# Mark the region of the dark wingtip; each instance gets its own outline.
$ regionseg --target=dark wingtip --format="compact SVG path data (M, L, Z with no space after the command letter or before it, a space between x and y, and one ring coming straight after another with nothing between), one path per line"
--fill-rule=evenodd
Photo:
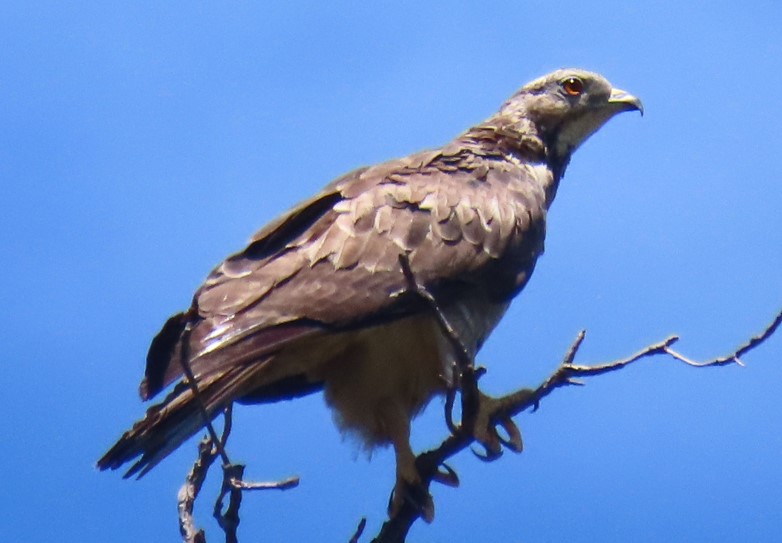
M180 312L170 317L152 341L147 355L145 375L139 387L139 395L144 400L148 400L162 390L167 384L166 375L174 352L189 319L188 313Z

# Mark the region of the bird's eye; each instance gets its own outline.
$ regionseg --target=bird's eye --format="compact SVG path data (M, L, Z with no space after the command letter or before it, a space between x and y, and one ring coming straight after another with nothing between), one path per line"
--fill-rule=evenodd
M581 79L575 77L571 77L564 80L561 84L566 94L570 96L579 96L583 93L584 85Z

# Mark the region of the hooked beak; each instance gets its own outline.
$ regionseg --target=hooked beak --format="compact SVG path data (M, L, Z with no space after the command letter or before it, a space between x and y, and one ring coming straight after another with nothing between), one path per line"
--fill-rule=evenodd
M615 105L623 111L629 111L636 110L640 112L643 117L644 110L642 102L636 97L620 89L613 88L608 101L609 104Z

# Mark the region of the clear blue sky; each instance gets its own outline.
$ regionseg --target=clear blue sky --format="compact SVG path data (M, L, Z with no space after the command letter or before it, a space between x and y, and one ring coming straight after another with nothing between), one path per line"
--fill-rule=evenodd
M93 469L94 461L145 408L135 395L148 343L168 315L183 308L208 271L268 220L346 170L441 144L494 111L520 84L559 66L593 69L644 100L647 116L620 115L577 152L550 215L547 250L533 279L479 357L490 369L483 386L494 394L536 383L552 370L579 328L589 329L579 361L595 363L623 356L672 333L682 334L681 350L695 358L720 355L763 327L782 304L782 36L780 3L584 2L395 2L377 6L349 2L213 3L4 1L0 6L0 285L2 344L0 541L128 542L177 540L175 494L196 452L192 441L139 483ZM651 359L613 375L591 379L587 387L558 391L535 413L518 416L527 450L487 466L466 453L452 460L463 481L460 489L433 488L438 513L433 525L416 524L410 541L777 541L782 524L782 336L746 357L747 367L696 370L667 359ZM291 492L246 496L240 535L246 541L346 541L361 515L373 534L382 521L394 471L391 451L379 451L370 462L339 436L319 395L291 403L238 410L230 452L256 480L301 475L302 485ZM417 448L432 446L446 433L437 401L414 428ZM199 514L214 542L220 537L209 515L216 481L212 481Z

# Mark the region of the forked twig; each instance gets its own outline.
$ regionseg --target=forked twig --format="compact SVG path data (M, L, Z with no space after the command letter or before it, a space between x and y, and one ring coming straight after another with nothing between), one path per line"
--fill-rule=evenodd
M198 457L188 474L185 482L179 490L177 500L180 535L185 543L206 543L203 529L196 529L193 514L194 503L201 489L209 468L217 456L209 437L205 436L198 444Z
M750 338L732 353L726 356L715 358L711 360L703 362L694 361L671 349L666 349L667 354L682 362L695 367L722 366L734 363L744 367L741 357L749 352L761 344L776 331L782 322L782 310L771 323L760 333Z
M476 383L486 369L474 367L471 353L449 321L434 296L415 279L406 254L399 259L410 292L420 297L432 311L445 337L452 346L455 357L453 372L457 377L458 386L449 386L446 392L445 419L451 434L436 448L417 455L416 465L425 489L434 481L454 486L458 485L458 475L444 461L475 443L480 425L487 425L489 431L485 434L497 441L488 444L481 442L487 449L484 459L493 460L501 455L502 445L517 452L521 451L521 436L511 418L527 409L538 410L541 400L560 387L585 384L578 379L619 370L643 358L660 355L667 355L690 366L705 367L733 364L743 365L741 357L766 341L782 324L782 310L778 313L769 325L760 333L752 337L730 354L704 362L696 362L671 348L680 338L672 336L650 345L627 357L596 365L579 365L574 361L585 338L585 330L579 332L553 373L535 389L520 389L499 398L490 398L480 392ZM189 326L184 333L183 348L180 359L185 376L202 413L209 435L199 443L199 455L178 494L180 530L185 543L206 543L203 530L196 530L192 513L194 502L200 491L209 468L219 455L223 463L223 479L220 493L214 507L214 515L224 532L226 543L236 543L242 491L275 489L283 490L297 486L299 481L297 477L269 483L252 483L243 481L244 465L231 463L224 448L232 427L231 407L224 411L225 421L222 437L218 437L198 390L197 384L189 365L188 341L190 332ZM405 503L394 516L384 523L379 533L372 541L376 543L403 543L412 524L421 516L421 510L413 503ZM453 409L457 393L461 396L461 422L457 425L453 419ZM362 518L349 542L358 543L366 525L366 519ZM488 419L477 420L482 406L490 406ZM509 436L505 439L495 430L500 425ZM226 496L229 504L223 509Z
M574 363L577 353L585 338L585 330L580 331L568 349L556 370L535 389L521 389L492 401L491 423L500 424L527 409L537 410L541 400L558 388L571 385L584 385L576 378L593 376L619 370L643 358L659 355L666 355L692 366L701 367L719 366L735 363L743 366L740 357L760 345L773 334L782 323L782 310L765 329L729 354L706 362L695 362L670 348L680 339L675 335L648 346L628 357L597 365L578 365ZM433 480L438 480L439 469L447 459L466 448L475 441L474 435L464 430L467 426L464 416L464 397L462 424L458 426L451 420L456 391L450 389L446 397L446 422L451 433L437 448L419 454L415 460L423 485L427 488ZM413 504L405 503L394 516L383 524L373 543L403 543L411 526L421 515L421 511ZM421 285L417 282L411 271L406 256L401 256L400 260L410 291L422 297L432 308L443 332L455 348L455 353L469 353L446 318L434 297ZM470 386L466 392L474 394ZM464 385L461 392L465 394ZM487 459L495 459L497 455Z
M218 455L222 460L223 478L220 491L214 505L213 515L225 535L226 543L238 543L237 531L240 521L239 512L243 491L276 489L285 490L298 486L299 478L294 476L278 482L248 482L243 480L245 465L231 463L225 449L226 444L232 428L232 409L231 404L223 410L224 422L222 435L218 437L201 397L198 386L188 362L189 356L187 345L189 340L190 328L188 324L185 331L180 361L187 380L203 417L208 433L199 443L199 454L178 494L178 507L180 532L185 543L206 543L204 530L196 530L193 515L194 502L200 491L209 469ZM228 495L228 506L224 508L224 500Z

